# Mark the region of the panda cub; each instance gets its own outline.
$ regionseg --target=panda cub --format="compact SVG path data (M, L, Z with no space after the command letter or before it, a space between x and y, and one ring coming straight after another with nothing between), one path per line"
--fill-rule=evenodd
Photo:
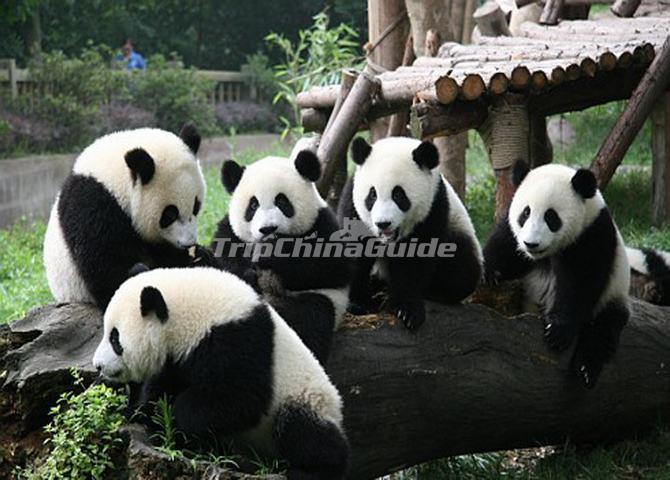
M185 125L178 136L164 130L147 128L117 132L101 137L83 151L76 160L72 172L65 181L52 209L44 241L44 261L48 283L54 298L59 302L92 302L104 309L115 291L128 276L131 268L139 262L155 267L186 266L192 261L187 250L197 243L197 217L205 196L205 183L196 154L202 139L193 126Z
M645 286L642 297L645 300L658 305L666 306L670 305L670 253L658 250L646 249L638 249L627 247L626 252L633 276L637 275L647 277L650 281L645 282Z
M249 444L258 451L282 457L290 463L289 478L339 479L344 477L348 461L348 444L342 429L342 406L339 394L318 362L294 332L274 310L262 301L252 288L233 274L212 268L157 269L138 274L122 284L111 300L104 316L104 336L95 353L93 363L104 379L120 383L143 382L142 404L167 395L172 404L176 428L192 440L207 440L210 433L224 439L236 439Z
M232 194L227 215L219 224L211 246L223 267L249 280L249 269L259 281L261 290L267 290L264 285L271 284L268 300L295 330L321 362L327 359L334 329L340 322L346 308L351 267L350 260L345 257L317 255L315 247L340 229L336 217L319 194L314 183L318 180L321 170L320 163L315 154L308 150L301 150L293 160L277 157L266 157L244 168L231 160L224 162L222 169L222 181L226 190ZM262 244L277 247L272 254L253 259L234 246L239 244L251 246ZM268 271L279 280L280 285L260 281L269 278ZM292 256L298 238L302 246L299 256Z
M566 350L576 340L576 346L571 361L571 368L587 389L594 386L604 365L615 353L621 331L629 317L629 268L623 241L600 192L594 174L586 169L575 170L564 165L545 165L530 171L525 163L521 161L514 166L513 181L518 188L509 207L508 215L497 224L484 250L486 277L489 282L523 277L528 302L539 309L545 320L544 338L549 347L558 351Z
M371 273L375 274L388 284L390 306L408 329L417 329L425 320L424 298L449 303L459 302L472 293L480 280L482 269L481 250L471 221L462 203L453 189L437 170L439 155L435 145L404 137L391 137L377 141L372 147L363 138L356 138L351 145L352 158L357 165L355 173L345 186L337 213L343 224L357 218L363 222L369 234L383 244L398 244L413 242L428 243L435 240L455 246L454 256L430 257L364 256L358 259L350 293L350 310L356 314L368 313L379 308L372 301Z

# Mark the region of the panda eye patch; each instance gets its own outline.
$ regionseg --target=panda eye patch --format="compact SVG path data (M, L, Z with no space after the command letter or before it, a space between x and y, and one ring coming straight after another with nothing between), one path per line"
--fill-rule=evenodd
M259 206L259 204L258 199L254 196L252 196L246 209L244 217L247 222L250 222L253 218L255 213Z
M518 221L519 227L523 227L525 223L528 219L530 215L531 211L529 206L526 206L522 212L519 216Z
M194 202L193 213L194 216L197 216L201 208L201 204L200 200L196 197Z
M392 191L392 198L393 200L401 211L406 212L410 209L411 203L405 192L403 188L399 186L395 186Z
M286 195L280 192L275 198L274 203L279 209L286 217L291 218L295 213L294 207Z
M123 348L120 344L119 333L115 326L110 333L109 340L113 350L116 355L121 356L123 352Z
M544 215L544 219L549 229L553 232L557 232L562 226L562 222L559 216L556 211L552 207L546 211Z
M377 194L375 188L371 187L368 194L365 199L365 205L369 212L371 210L375 203L377 198Z
M159 223L161 228L167 228L179 218L179 211L177 207L173 205L168 205L163 211Z

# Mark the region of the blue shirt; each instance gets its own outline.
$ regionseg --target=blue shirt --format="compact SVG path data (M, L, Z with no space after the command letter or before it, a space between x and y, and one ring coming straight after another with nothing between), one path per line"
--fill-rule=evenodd
M140 53L134 52L131 52L129 57L125 68L130 70L135 69L143 70L147 67L144 59ZM116 60L120 62L126 61L122 54L116 56Z

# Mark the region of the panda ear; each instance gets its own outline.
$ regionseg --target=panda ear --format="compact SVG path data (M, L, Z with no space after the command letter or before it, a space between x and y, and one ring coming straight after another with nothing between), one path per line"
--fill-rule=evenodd
M437 166L439 162L439 153L435 145L427 141L423 141L417 148L412 151L412 156L414 161L420 168L424 169L431 170Z
M224 187L228 193L232 194L239 183L241 179L245 169L246 168L239 165L233 160L226 160L222 166L221 173L221 177Z
M521 184L530 170L528 164L524 160L520 159L514 164L512 172L512 177L513 184L516 188Z
M586 169L579 169L571 179L571 183L574 190L585 199L591 198L595 195L597 188L597 181L593 171Z
M353 161L358 165L362 165L371 153L372 148L363 137L358 137L353 140L351 147L351 153Z
M179 136L189 148L194 155L196 155L199 149L201 141L201 137L196 128L193 124L189 122L183 125L180 131Z
M321 177L321 165L318 158L315 153L309 150L301 150L297 155L294 164L296 169L300 175L310 182L315 182Z
M129 151L125 155L125 160L127 165L131 171L133 182L139 177L143 186L150 182L154 175L155 171L155 164L153 158L143 148L139 147Z
M160 291L154 287L148 286L143 289L141 293L140 304L142 317L145 317L153 312L162 323L166 322L168 318L168 308Z

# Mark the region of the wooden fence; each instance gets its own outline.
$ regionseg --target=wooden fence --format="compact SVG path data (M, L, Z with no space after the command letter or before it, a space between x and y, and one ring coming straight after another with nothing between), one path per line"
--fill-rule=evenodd
M261 95L251 76L245 73L233 71L199 70L195 74L214 81L214 90L208 95L212 103L221 103L245 100L256 101L262 100ZM25 95L33 97L41 95L43 91L40 85L31 80L28 69L17 68L15 59L0 59L0 89L9 91L11 98Z

